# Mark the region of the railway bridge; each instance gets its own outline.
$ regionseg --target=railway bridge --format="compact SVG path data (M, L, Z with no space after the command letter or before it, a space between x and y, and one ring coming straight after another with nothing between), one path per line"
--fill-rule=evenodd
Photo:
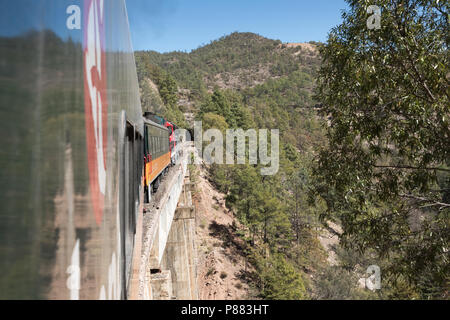
M196 278L195 222L195 209L192 204L190 174L188 167L188 160L194 149L192 142L186 142L181 145L181 155L178 162L164 178L160 187L150 203L142 204L139 209L139 216L136 227L135 244L133 251L133 256L128 295L128 299L135 300L169 300L173 299L190 300L198 300L198 294Z

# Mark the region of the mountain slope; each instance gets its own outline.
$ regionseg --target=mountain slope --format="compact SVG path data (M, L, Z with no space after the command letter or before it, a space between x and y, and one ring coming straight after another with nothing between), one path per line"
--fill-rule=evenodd
M141 86L144 92L149 89L148 81L155 83L164 104L189 116L203 121L204 129L211 128L280 129L280 170L275 176L261 176L258 166L243 165L206 167L207 175L216 194L222 195L226 209L223 213L222 205L214 205L214 199L208 199L203 190L199 205L199 218L205 219L204 228L198 229L198 236L206 241L202 250L208 251L201 268L201 280L207 297L240 298L250 293L264 299L304 299L312 296L314 275L326 263L323 250L318 239L316 208L308 206L305 182L309 176L314 149L325 142L320 124L322 120L315 113L316 103L313 98L316 72L321 64L316 44L286 44L250 33L233 33L189 53L175 52L162 54L154 52L136 52L136 58ZM226 227L237 241L211 240L218 224L210 219L223 219L222 230ZM221 253L232 251L239 241L241 259L237 262L232 260L232 255ZM229 288L231 296L214 295L218 291ZM243 268L246 279L237 278ZM248 267L243 267L241 261L248 263ZM156 108L148 103L145 108ZM235 270L231 272L220 269L226 268ZM213 203L212 207L204 204Z
M165 70L174 77L181 87L193 90L198 95L200 91L206 87L211 90L216 85L222 88L230 88L237 89L254 86L272 78L276 78L298 70L311 74L314 72L319 62L318 54L314 44L307 44L310 46L301 46L283 45L280 41L268 39L252 33L234 33L212 42L189 53L181 52L174 52L162 54L153 51L145 52L139 52L138 55L147 55L151 63Z

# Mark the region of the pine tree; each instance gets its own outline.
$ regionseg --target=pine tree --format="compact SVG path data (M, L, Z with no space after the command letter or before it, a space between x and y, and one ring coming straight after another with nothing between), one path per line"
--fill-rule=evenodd
M450 170L449 79L450 70L448 4L437 1L406 1L384 0L377 3L382 9L381 28L369 30L366 24L369 17L366 10L371 1L349 1L350 11L343 15L344 22L330 33L328 42L322 49L323 62L320 72L316 99L322 103L321 114L329 119L328 134L329 144L320 154L315 172L319 182L315 190L326 202L328 209L322 218L339 220L344 228L343 244L363 250L374 248L382 257L390 257L391 265L386 271L403 277L419 289L422 282L434 286L437 290L420 289L424 298L442 298L448 295L449 267L448 251L450 236L450 204L445 198Z

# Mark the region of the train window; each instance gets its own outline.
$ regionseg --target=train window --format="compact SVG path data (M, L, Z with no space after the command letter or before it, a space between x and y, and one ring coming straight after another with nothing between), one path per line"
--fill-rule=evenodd
M160 142L159 137L156 137L157 145L157 151L159 155L160 152Z
M155 153L154 152L153 147L153 142L151 134L150 136L150 131L148 134L148 149L149 149L151 154Z
M156 137L157 149L158 156L160 153L160 144L159 137Z
M148 126L148 147L152 155L153 159L155 159L169 152L170 147L169 144L169 132L164 130L164 131L158 128Z
M160 152L159 140L159 137L155 137L156 143L156 145L158 156Z
M151 136L150 139L152 153L153 157L155 154L154 141L154 137Z
M150 137L151 145L152 154L153 156L155 155L154 142L154 137L152 136Z

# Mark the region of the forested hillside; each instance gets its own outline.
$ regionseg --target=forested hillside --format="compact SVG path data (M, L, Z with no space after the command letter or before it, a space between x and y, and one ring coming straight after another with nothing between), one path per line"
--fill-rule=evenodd
M155 52L136 52L136 60L144 109L160 113L184 127L192 127L193 118L203 121L203 129L216 128L223 131L229 128L263 128L280 130L280 170L275 176L260 176L259 165L213 165L209 167L210 178L218 190L226 195L226 204L239 220L239 234L246 244L244 252L255 271L248 276L258 297L270 299L446 298L448 288L448 262L440 250L447 250L448 208L427 213L440 206L427 206L427 212L415 207L416 216L434 217L435 226L421 236L433 241L429 248L425 243L420 250L430 250L430 264L425 259L424 252L412 251L414 247L395 250L412 229L397 197L392 197L389 192L400 179L399 171L394 169L371 171L369 177L363 164L365 152L350 147L357 134L369 130L372 137L383 129L372 127L369 118L348 138L349 127L339 132L334 131L347 123L345 117L352 111L342 106L334 109L329 106L345 102L337 99L331 103L332 94L326 89L329 84L340 79L333 78L339 68L328 73L334 55L343 54L336 43L334 48L320 43L298 44L286 44L250 33L234 33L188 53L176 52L162 54ZM448 190L448 174L425 175L428 171L420 171L421 174L403 178L402 187L412 189L425 187L425 179L434 179L435 183L426 184L427 188ZM367 267L376 264L386 271L381 290L374 292L359 287L358 279L364 277ZM336 263L327 263L327 252L318 240L325 230L331 234L341 235L342 245L333 246ZM379 163L369 157L372 164L387 165L389 159L401 159L406 151L400 148ZM371 143L366 146L380 158L389 145L377 146ZM350 97L355 84L350 82L339 88ZM396 189L397 193L408 194L410 200L424 198L419 194ZM379 190L380 185L369 185L369 179L378 180L386 190ZM355 152L358 158L343 158L346 152ZM444 174L447 170L440 157L442 163L436 163ZM412 166L411 162L397 161L397 165ZM380 193L366 200L363 194ZM329 225L343 226L343 231L339 231ZM416 142L409 140L408 148L413 148ZM427 276L417 272L431 272ZM419 245L411 240L408 245ZM378 235L382 242L375 243ZM440 148L448 148L448 142ZM423 267L411 264L423 263ZM397 180L388 181L388 176ZM417 223L414 230L419 233ZM434 262L439 264L433 269Z
M308 274L313 275L325 262L325 255L317 239L315 208L307 207L306 181L310 173L310 163L314 147L324 143L324 135L315 111L316 103L313 98L314 79L319 67L318 48L314 45L308 45L308 50L301 46L288 48L279 41L270 40L252 33L234 33L189 53L178 52L163 54L152 52L136 52L139 78L144 97L151 95L147 83L151 80L156 84L163 100L167 100L167 83L176 82L171 92L176 109L185 112L192 112L197 120L203 120L203 129L218 128L223 131L229 128L280 128L281 138L281 168L278 174L272 177L262 177L257 166L244 165L228 166L213 165L210 169L210 177L218 189L226 195L226 203L236 214L243 227L239 232L248 245L246 255L257 271L250 278L262 298L297 299L308 298L314 289ZM158 112L151 103L144 102L144 106Z

